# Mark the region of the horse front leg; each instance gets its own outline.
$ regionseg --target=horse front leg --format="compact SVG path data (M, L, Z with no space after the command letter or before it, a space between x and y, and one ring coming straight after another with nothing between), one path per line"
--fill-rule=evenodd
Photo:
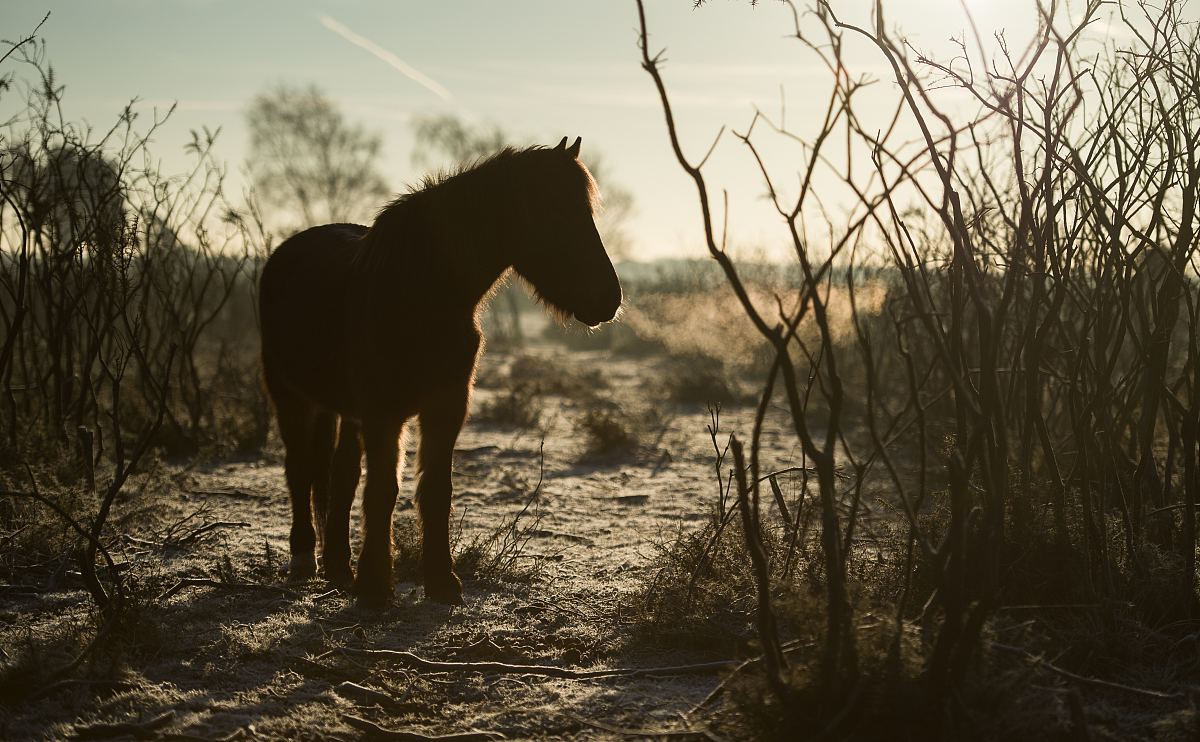
M312 440L309 450L311 459L310 466L313 480L311 487L311 500L312 518L315 524L318 552L323 554L325 525L329 508L329 496L331 485L331 470L337 434L337 416L324 410L317 413L313 419L311 432ZM318 556L318 567L321 560Z
M449 539L449 522L452 494L452 458L454 446L465 419L467 410L467 393L465 389L431 399L419 413L421 440L418 455L419 478L416 493L416 501L420 515L423 535L422 554L422 570L426 599L449 604L463 603L461 581L453 570Z
M363 494L364 533L353 590L359 605L372 608L385 607L392 597L392 516L398 492L398 453L404 421L386 420L364 420L362 432L367 462L367 479Z
M343 418L339 427L330 480L329 501L324 526L322 565L323 576L331 584L342 589L351 587L353 579L349 538L350 513L361 474L362 449L359 426L356 422Z

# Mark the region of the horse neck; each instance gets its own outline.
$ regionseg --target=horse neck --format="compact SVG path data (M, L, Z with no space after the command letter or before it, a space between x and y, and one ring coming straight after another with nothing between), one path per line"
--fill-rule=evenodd
M492 291L497 282L508 272L514 261L513 246L516 242L512 219L512 209L501 199L497 199L494 189L474 188L468 183L438 196L429 206L435 215L434 228L438 245L436 251L438 261L473 307L477 307ZM464 203L473 205L470 210L460 207Z
M365 299L378 310L387 311L383 305L416 301L425 307L432 305L443 311L476 313L498 282L513 265L516 247L520 242L519 208L510 194L520 190L491 170L486 173L466 173L414 194L386 208L365 237L366 247L355 262L368 290ZM414 291L396 293L389 287L408 283Z

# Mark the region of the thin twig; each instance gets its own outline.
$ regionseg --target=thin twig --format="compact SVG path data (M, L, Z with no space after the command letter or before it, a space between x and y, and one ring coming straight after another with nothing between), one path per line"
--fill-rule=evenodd
M340 696L355 703L363 705L376 705L392 711L417 707L419 704L401 701L384 692L349 681L344 681L335 686L334 691Z
M0 65L20 47L34 40L37 36L38 32L48 19L51 13L48 11L32 32L21 40L12 44L11 48L4 53L0 58Z
M266 499L265 495L248 492L239 488L225 490L225 489L212 490L196 489L188 490L189 494L203 496L216 496L227 497L237 499L248 499L257 500Z
M249 736L246 728L242 727L220 737L207 737L185 733L166 733L159 736L155 737L156 742L234 742L238 740L246 739Z
M659 729L637 728L625 728L611 725L597 720L591 719L568 713L568 717L582 724L611 733L625 736L657 738L662 737L707 737L707 731L700 729Z
M724 691L730 682L744 670L762 661L763 654L743 661L739 664L714 687L705 698L691 708L688 714L695 714L716 700ZM781 648L785 654L802 648L811 648L816 645L812 642L803 642L799 640L792 640L782 643Z
M232 528L249 527L251 524L247 522L233 521L215 521L206 523L184 536L176 540L169 540L163 543L164 547L173 546L179 546L191 544L195 542L203 536L211 532L220 528Z
M736 668L741 662L730 660L684 665L641 668L620 668L597 670L576 670L561 667L538 665L522 665L488 661L476 662L457 662L428 660L406 651L341 648L333 651L347 655L377 659L394 660L415 669L430 672L472 672L486 674L534 675L564 679L581 679L649 677L668 677L672 676L716 673Z
M993 642L989 642L991 648L1019 656L1035 665L1043 667L1061 676L1079 683L1105 689L1119 691L1157 700L1163 700L1176 701L1184 699L1184 694L1151 690L1081 675L1059 667L1046 660L1019 647Z
M355 716L347 715L342 718L351 726L368 734L370 738L377 739L419 742L434 740L441 742L487 742L505 739L504 735L496 732L477 731L439 735L428 735L417 732L393 730L382 727L368 720Z
M168 711L164 713L142 722L98 723L76 728L72 735L72 739L81 740L103 739L120 736L130 736L138 738L148 738L157 736L154 732L170 723L175 717L175 711Z
M137 685L126 680L86 678L64 678L34 691L27 698L31 700L46 697L65 689L81 686L99 688L109 688L121 690L133 688Z
M239 591L250 591L271 592L292 598L299 598L301 595L292 590L280 586L255 583L237 583L223 582L207 578L184 578L159 596L157 600L166 600L188 587L205 586L224 590Z

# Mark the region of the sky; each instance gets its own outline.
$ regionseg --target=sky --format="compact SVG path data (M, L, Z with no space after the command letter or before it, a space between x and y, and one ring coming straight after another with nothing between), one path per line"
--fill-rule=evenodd
M412 159L412 117L448 111L476 122L496 123L522 141L553 144L563 136L583 137L583 160L600 153L608 178L634 194L635 213L629 226L635 259L704 255L695 190L673 159L653 83L640 67L634 0L326 0L4 0L0 7L0 37L11 40L24 36L49 9L52 15L40 31L60 83L66 85L65 114L105 129L133 97L145 119L176 102L177 111L151 144L166 171L183 171L188 160L183 147L192 129L221 127L218 154L228 166L231 187L240 192L248 142L243 110L256 94L280 83L317 85L352 119L381 132L386 143L381 169L397 192L423 175ZM688 153L699 159L722 125L744 130L756 106L776 115L784 105L788 123L803 133L823 114L829 79L814 54L788 35L793 27L791 10L775 0L712 0L696 10L690 0L646 0L652 48L666 48L665 77ZM964 6L970 8L984 37L1002 28L1016 47L1031 33L1033 0L888 0L888 20L918 46L949 57L954 52L948 38L965 32ZM714 192L729 191L731 244L740 249L778 255L781 234L752 160L733 137L725 135L706 167ZM776 144L770 152L777 177L794 180L803 163L800 150ZM884 77L881 59L863 44L854 44L847 53L855 73ZM850 0L832 3L848 19L866 24L870 1ZM883 83L866 110L882 115L896 86ZM14 94L0 101L0 114L11 115Z

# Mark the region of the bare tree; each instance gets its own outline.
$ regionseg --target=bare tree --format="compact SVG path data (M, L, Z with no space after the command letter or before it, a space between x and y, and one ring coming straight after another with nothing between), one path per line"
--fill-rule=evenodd
M418 117L412 125L416 141L413 153L413 162L420 167L436 166L441 158L445 158L456 164L466 164L492 154L512 144L512 139L502 128L494 124L471 125L455 114L439 114Z
M766 679L788 730L824 724L823 739L862 731L864 685L895 676L895 651L884 673L861 660L854 570L864 559L853 538L879 503L903 517L907 538L890 556L903 560L904 579L896 597L893 648L918 624L927 638L921 675L927 704L924 721L943 734L956 726L957 690L989 650L1015 651L988 638L1005 605L1076 604L1097 608L1097 622L1130 622L1167 636L1175 625L1193 625L1199 612L1196 513L1200 481L1199 411L1200 217L1200 37L1181 0L1159 4L1037 2L1038 29L1023 53L998 34L995 55L978 41L955 40L952 59L941 61L890 29L878 0L861 26L845 20L824 0L807 14L792 6L793 34L833 77L828 97L800 134L759 110L735 137L757 169L800 268L792 290L759 299L725 245L722 210L703 168L718 141L704 154L685 152L663 74L663 54L651 48L643 1L637 1L641 58L660 99L671 151L696 188L705 243L753 326L776 352L745 452L736 436L729 441L748 556L754 568ZM795 712L801 704L771 611L776 587L788 574L773 576L759 510L759 435L776 388L783 392L819 508L825 628L813 710ZM846 44L863 42L883 62L896 96L882 114L870 113L856 93L876 81L847 65ZM777 136L801 145L805 153L798 194L785 200L763 141ZM1125 37L1094 54L1084 52L1088 27L1111 5ZM813 194L821 182L845 188L852 204L832 213ZM867 310L857 300L879 264L885 303ZM838 302L848 303L854 337L839 339L830 318ZM864 478L885 469L884 500L863 501ZM978 106L965 112L953 105L950 89ZM919 570L932 579L918 602L915 592ZM788 534L802 528L779 507ZM901 469L905 459L918 463L914 477Z
M300 88L281 85L256 97L247 110L246 118L250 131L250 152L247 163L253 188L265 207L280 209L284 214L281 218L305 227L317 224L348 221L361 214L370 213L390 191L375 165L382 147L382 135L348 120L333 102L314 86Z

